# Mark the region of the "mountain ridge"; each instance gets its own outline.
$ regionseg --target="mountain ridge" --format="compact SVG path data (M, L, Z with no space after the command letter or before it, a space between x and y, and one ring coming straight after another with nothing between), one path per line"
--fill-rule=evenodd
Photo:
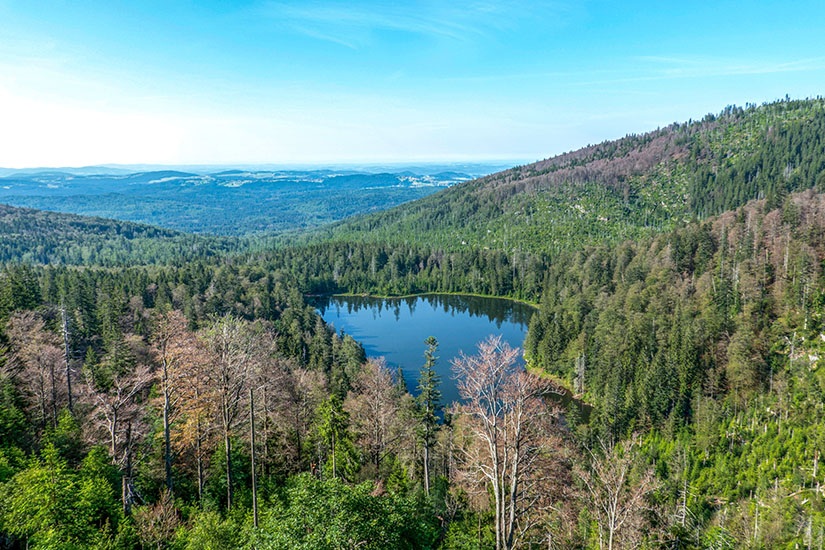
M469 246L550 252L585 243L633 239L674 227L695 218L700 219L743 205L750 199L768 198L770 207L777 205L788 192L825 186L825 100L817 98L727 108L717 115L708 115L700 120L674 124L648 132L590 146L453 186L424 198L378 213L356 216L317 231L308 238L382 242L414 242L454 249Z

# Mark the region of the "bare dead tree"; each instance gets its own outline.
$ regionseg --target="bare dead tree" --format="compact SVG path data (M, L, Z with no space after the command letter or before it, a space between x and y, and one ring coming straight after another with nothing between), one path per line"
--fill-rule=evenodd
M165 478L167 490L173 492L171 426L174 414L178 413L177 405L183 394L180 387L191 382L192 375L206 359L202 343L188 329L186 319L180 311L172 311L157 317L151 338L152 352L159 366L162 406Z
M61 306L59 309L61 316L61 333L63 344L64 360L67 396L67 403L70 413L74 414L71 374L71 360L70 337L68 317L65 306Z
M252 501L253 515L253 525L257 529L259 518L257 483L257 462L258 456L256 438L256 390L264 391L274 384L283 381L281 363L277 356L277 348L274 335L265 329L255 334L252 343L252 356L249 370L250 382L248 386L249 398L248 404L249 410L249 437L251 464ZM264 399L266 421L267 400Z
M463 458L458 469L463 478L473 484L490 488L493 496L496 540L496 550L508 550L519 546L523 537L537 521L530 511L544 505L542 491L536 490L543 480L542 464L547 458L545 443L551 410L544 402L544 396L553 390L549 383L524 371L515 364L521 351L511 347L499 337L492 336L479 344L477 355L469 356L463 354L452 362L462 403L455 410L463 419L468 443L462 447Z
M56 427L57 423L59 405L63 397L62 385L58 379L58 367L63 359L57 335L47 330L42 318L34 312L20 312L12 315L8 323L8 336L12 347L11 364L17 378L22 382L34 400L33 406L39 411L41 418L41 427L45 428L49 423Z
M92 406L91 418L104 429L108 437L113 464L117 465L124 460L126 456L118 456L119 440L119 431L124 424L134 420L140 411L135 398L149 387L154 379L151 369L146 365L139 365L132 371L112 374L110 383L101 388L91 371L86 371L85 397Z
M188 450L194 453L196 475L198 483L198 499L202 502L204 487L204 461L216 444L214 419L218 416L216 389L210 385L206 370L212 363L212 356L203 348L203 359L186 372L185 378L179 386L180 395L177 409L180 416L172 432L172 444L180 453Z
M295 467L301 467L304 458L303 453L303 446L314 422L315 414L320 404L324 400L326 393L325 389L326 383L322 374L317 372L297 367L292 369L286 381L287 394L282 413L287 423L291 426L288 433L282 434L286 440L292 440L293 446L292 460Z
M352 427L358 443L376 470L380 467L381 460L386 456L388 449L394 441L393 434L393 425L397 420L400 405L391 374L383 359L370 359L357 376L353 384L353 390L344 403L344 408L352 420Z
M606 544L607 550L618 548L639 548L643 534L643 513L647 508L647 498L658 486L651 468L642 468L641 472L634 472L637 465L636 448L639 440L635 437L629 441L618 444L600 439L598 453L590 450L590 468L579 472L588 492L589 500L589 507L593 512L599 528L600 549Z
M165 547L172 538L181 521L178 511L175 507L171 493L165 490L161 493L161 497L156 504L142 506L135 511L135 522L142 543L148 546L153 546L158 549Z
M227 509L231 510L233 502L233 484L231 450L231 438L241 416L243 398L247 388L253 364L256 359L255 350L255 335L249 323L230 315L226 315L215 320L201 335L207 347L214 354L214 361L206 371L209 382L214 386L220 425L222 430L226 465L227 491Z

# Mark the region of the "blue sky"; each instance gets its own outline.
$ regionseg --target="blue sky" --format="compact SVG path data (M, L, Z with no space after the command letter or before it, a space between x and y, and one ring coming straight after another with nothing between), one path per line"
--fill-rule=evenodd
M342 1L150 2L0 1L0 166L60 166L102 163L294 163L477 160L534 160L596 142L719 111L726 105L825 94L825 2L607 2L443 1L388 2Z

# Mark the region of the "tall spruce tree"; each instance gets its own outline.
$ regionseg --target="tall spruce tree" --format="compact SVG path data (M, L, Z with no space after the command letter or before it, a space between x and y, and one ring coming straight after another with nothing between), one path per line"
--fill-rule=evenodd
M421 367L418 385L418 393L417 401L421 417L422 427L422 436L424 451L423 465L424 469L424 485L426 494L429 495L430 483L429 467L431 450L435 440L435 436L438 429L438 414L442 407L441 402L441 393L439 389L440 377L435 371L435 365L438 358L435 354L439 344L435 337L431 336L426 339L425 364Z

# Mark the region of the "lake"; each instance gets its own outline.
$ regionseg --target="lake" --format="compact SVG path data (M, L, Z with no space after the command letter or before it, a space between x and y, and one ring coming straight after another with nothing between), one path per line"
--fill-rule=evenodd
M469 355L476 353L478 343L490 335L501 335L512 347L521 347L526 336L530 319L535 309L528 305L510 300L470 296L433 294L413 297L388 299L357 296L327 296L314 299L314 304L326 322L332 324L338 332L342 330L362 343L369 357L384 357L392 370L400 367L409 391L415 395L420 366L424 364L425 338L435 336L439 341L437 371L441 378L442 403L448 404L460 399L451 370L451 360L462 351Z

